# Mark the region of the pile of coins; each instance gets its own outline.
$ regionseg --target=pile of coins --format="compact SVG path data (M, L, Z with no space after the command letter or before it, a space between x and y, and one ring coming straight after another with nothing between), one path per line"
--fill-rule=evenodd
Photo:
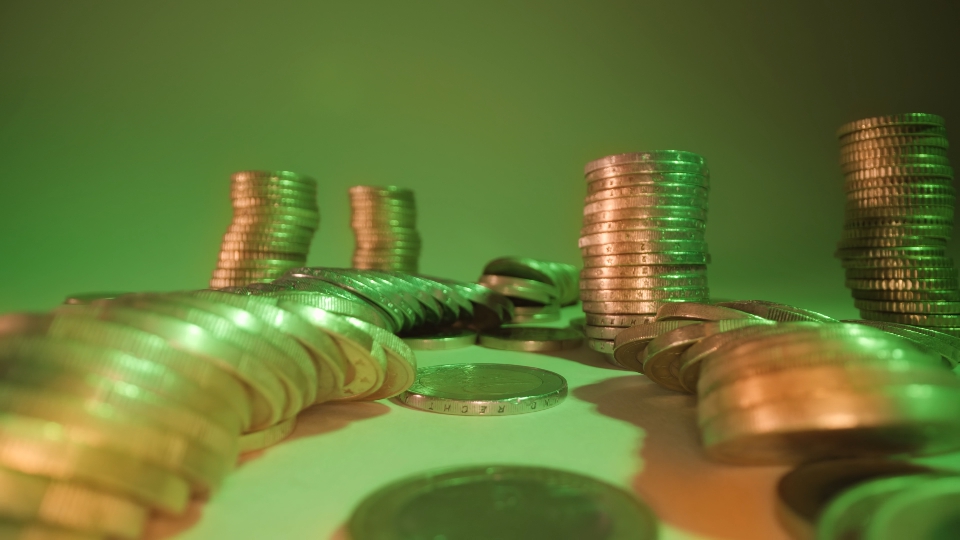
M692 152L665 150L613 155L590 162L584 167L588 193L585 200L584 217L579 244L584 264L580 277L580 296L586 316L586 332L591 349L610 354L614 351L614 338L620 331L637 323L651 321L660 306L668 302L705 300L709 297L705 266L709 261L704 235L706 226L709 173L704 158Z
M210 281L210 288L240 286L254 282L274 279L290 268L304 265L315 232L319 225L319 210L316 203L317 189L316 180L289 172L243 171L232 175L230 192L233 209L233 219L222 241L218 262Z
M560 307L577 303L577 268L572 265L529 258L513 257L502 257L489 262L483 269L483 273L478 280L479 284L510 299L514 307L514 315L510 321L514 324L552 322L560 319Z
M421 239L416 227L416 208L413 191L398 187L354 186L349 189L351 212L351 226L355 235L356 245L352 261L353 267L359 269L394 270L412 274L418 273Z
M952 234L955 200L955 192L952 183L953 171L948 162L945 120L934 114L912 113L869 118L845 124L838 131L841 148L840 160L845 179L846 204L845 223L837 254L846 270L846 282L864 319L939 328L945 332L960 335L960 285L952 258L947 255L946 246Z

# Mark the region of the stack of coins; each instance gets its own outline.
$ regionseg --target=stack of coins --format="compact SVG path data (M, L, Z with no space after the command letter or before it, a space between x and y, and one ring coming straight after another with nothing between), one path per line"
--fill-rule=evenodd
M845 179L846 205L845 223L837 254L846 270L846 282L864 319L939 328L945 332L960 335L960 285L952 258L947 256L947 245L953 229L955 194L952 184L953 172L946 155L948 146L944 118L933 114L911 113L863 119L843 125L838 131L841 148L840 160Z
M585 167L588 194L585 200L584 221L579 244L584 263L580 276L580 296L586 316L587 343L596 351L613 354L615 336L623 329L638 323L652 321L659 307L665 303L681 301L701 301L708 298L706 267L709 257L704 237L706 223L709 174L704 158L692 152L664 150L608 156L588 163Z
M837 323L781 323L761 331L754 331L715 350L703 360L698 385L698 420L707 455L720 461L753 464L794 463L823 458L936 453L960 449L960 418L954 413L960 405L960 381L945 367L939 354L917 349L907 340L865 325Z
M514 305L514 315L510 322L515 324L549 322L560 319L560 307L572 304L577 302L577 269L572 265L522 257L502 257L489 262L485 267L477 283L510 299Z
M291 268L304 265L315 232L319 225L319 212L316 201L316 180L289 172L243 171L231 176L231 197L233 208L233 219L223 239L217 265L210 281L210 288L242 286L254 282L275 279Z
M353 267L359 269L394 270L413 274L417 273L421 246L421 239L416 227L416 208L413 191L397 187L354 186L349 189L351 212L351 224L356 240L356 246L352 261Z

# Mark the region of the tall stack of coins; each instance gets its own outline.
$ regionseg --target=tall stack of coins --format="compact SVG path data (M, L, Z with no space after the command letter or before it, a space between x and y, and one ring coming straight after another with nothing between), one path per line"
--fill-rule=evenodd
M759 332L752 331L712 352L704 361L697 386L699 426L707 454L717 460L740 463L794 463L824 458L937 453L960 449L960 418L954 413L960 405L960 381L945 367L939 354L918 349L902 338L865 325L837 323L800 323L782 323Z
M233 219L223 239L217 265L210 281L210 288L242 286L254 282L275 279L291 268L304 265L313 236L319 225L319 211L316 201L316 180L290 172L242 171L231 176L231 199L233 207Z
M416 228L416 208L413 191L398 187L354 186L349 189L351 209L351 224L356 240L356 246L352 261L353 267L359 269L394 270L415 274L418 270L421 241L420 236Z
M579 243L584 265L580 275L580 296L586 316L588 343L595 351L613 354L615 336L623 329L638 323L652 321L659 307L668 302L706 300L708 296L706 265L709 260L704 235L706 225L709 172L704 159L693 152L664 150L613 155L589 162L584 168L588 194L585 200L584 222Z
M864 319L939 328L945 332L960 335L960 285L952 258L948 256L946 246L952 234L955 200L952 182L953 171L946 156L948 146L944 118L932 114L910 113L863 119L843 125L838 131L841 148L840 160L845 179L846 205L845 223L837 254L846 270L846 282Z

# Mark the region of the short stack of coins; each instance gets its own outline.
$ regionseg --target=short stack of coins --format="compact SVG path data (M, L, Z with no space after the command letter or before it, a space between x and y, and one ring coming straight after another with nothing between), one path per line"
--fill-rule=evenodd
M960 334L960 285L952 258L947 255L947 245L952 233L955 202L955 193L952 183L953 171L948 162L945 120L934 114L910 113L863 119L843 125L838 131L841 148L841 166L845 179L846 204L844 230L836 252L846 270L846 282L864 319L931 327L956 335Z
M351 212L351 224L356 240L356 246L352 260L353 267L358 269L393 270L414 274L418 273L421 239L416 227L416 206L413 191L393 186L382 187L372 186L354 186L349 189Z
M561 319L560 308L577 302L577 268L572 265L523 257L503 257L490 261L485 267L477 283L510 299L514 306L514 314L510 322L516 324L551 322Z
M222 241L218 262L210 281L210 288L234 287L277 278L287 270L305 264L311 242L319 224L316 180L286 171L242 171L232 175L230 192L233 209L233 219Z
M612 355L616 335L623 329L638 323L652 321L659 307L668 302L696 302L708 299L706 268L709 258L704 237L706 224L709 172L704 158L692 152L664 150L608 156L588 163L584 168L588 194L585 201L583 226L579 243L584 265L580 275L580 296L586 316L585 330L590 348Z

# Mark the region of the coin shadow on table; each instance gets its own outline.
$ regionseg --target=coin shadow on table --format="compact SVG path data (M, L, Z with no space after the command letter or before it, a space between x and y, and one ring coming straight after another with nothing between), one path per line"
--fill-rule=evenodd
M604 359L603 354L593 350L585 346L581 346L580 348L571 350L551 351L540 352L536 353L572 361L582 364L597 368L616 371L626 371L621 368L612 365Z
M299 413L296 429L288 438L277 444L282 445L297 439L321 435L342 429L355 422L374 418L388 413L391 409L384 404L372 402L357 402L353 403L327 403L313 406ZM143 540L159 540L173 537L189 529L198 523L202 516L203 509L207 501L206 497L191 500L184 514L170 518L159 516L151 519ZM245 454L238 460L238 466L260 458L274 447Z
M767 540L788 537L776 521L773 501L775 483L785 469L781 467L745 467L721 465L707 460L702 450L696 418L696 397L663 389L642 375L615 377L573 390L574 397L594 404L598 413L640 427L638 452L641 464L631 483L634 492L651 506L663 522L688 532L713 538L760 539Z

